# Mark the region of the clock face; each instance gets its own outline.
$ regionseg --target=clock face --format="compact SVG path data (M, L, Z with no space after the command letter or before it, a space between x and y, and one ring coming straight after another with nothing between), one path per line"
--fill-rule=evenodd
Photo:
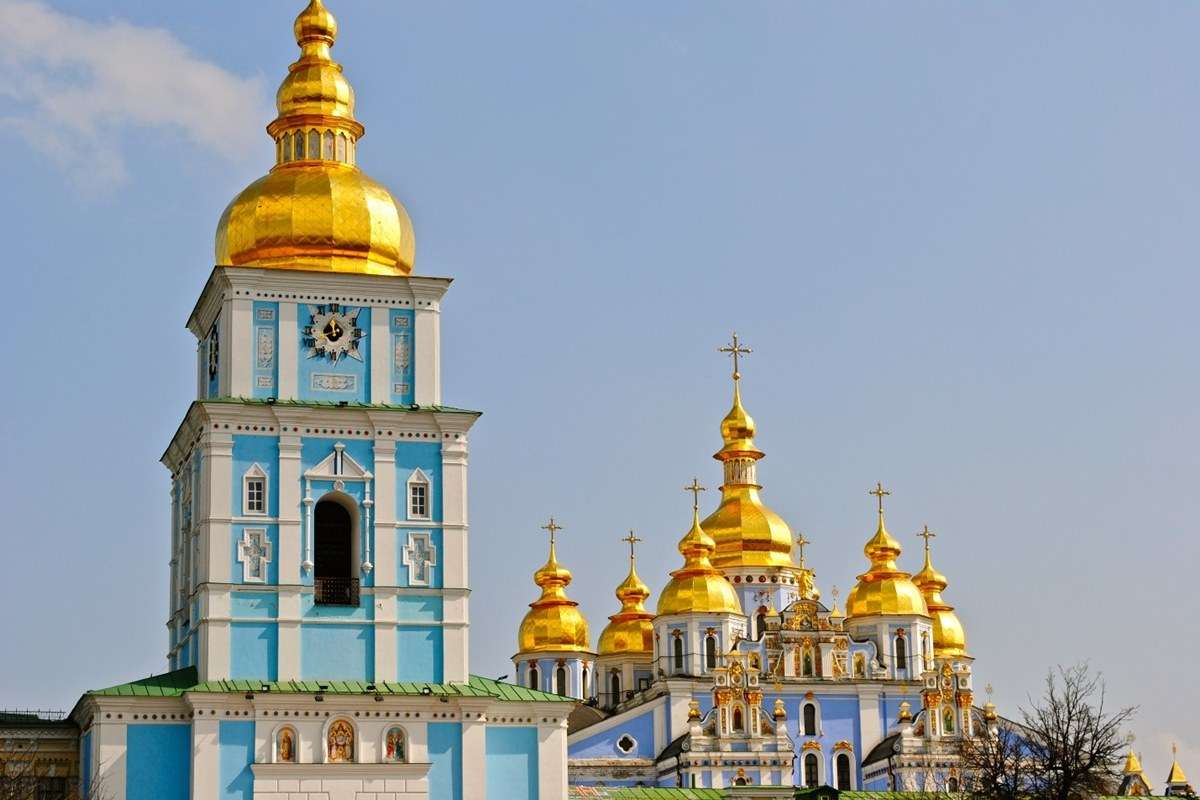
M365 331L357 327L357 320L361 309L344 307L335 303L326 305L309 305L310 318L309 325L303 329L304 341L310 358L326 358L335 363L346 356L363 362L363 357L359 349L359 343L366 335Z

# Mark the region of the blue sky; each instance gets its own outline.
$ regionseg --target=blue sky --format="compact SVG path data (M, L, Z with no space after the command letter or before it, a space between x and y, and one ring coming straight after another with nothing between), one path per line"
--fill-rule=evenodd
M744 400L759 424L764 497L807 538L821 589L846 592L865 565L876 479L890 486L889 526L917 570L921 525L934 528L936 561L965 623L978 675L1007 712L1036 692L1048 666L1087 659L1108 678L1111 702L1141 705L1135 729L1153 781L1161 783L1176 738L1186 767L1199 768L1195 563L1200 420L1196 346L1200 6L1178 3L402 3L334 0L343 32L335 52L359 94L363 167L403 199L417 226L417 272L456 277L443 313L446 402L484 410L472 440L473 670L493 676L509 673L517 622L536 590L528 577L546 556L542 522L553 513L564 523L561 554L597 636L625 570L623 537L632 526L642 538L640 572L658 590L680 559L673 546L689 524L686 481L719 482L717 424L729 405L728 363L715 352L735 328L756 351L745 363ZM213 228L227 200L270 165L271 95L296 51L289 30L300 1L169 3L0 0L0 95L8 361L0 417L10 456L0 464L7 515L0 584L7 666L0 672L0 705L69 707L82 690L162 670L165 645L168 474L156 462L193 393L193 343L182 325L211 267Z

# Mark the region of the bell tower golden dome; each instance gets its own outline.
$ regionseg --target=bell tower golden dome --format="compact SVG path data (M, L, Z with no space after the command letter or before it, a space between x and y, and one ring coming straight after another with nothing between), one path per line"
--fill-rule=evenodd
M947 605L940 594L948 585L948 579L933 567L931 560L931 551L929 540L937 536L925 526L923 532L917 535L925 539L925 559L923 569L913 576L913 581L920 590L925 600L933 625L933 647L935 657L963 657L967 655L965 631L952 606Z
M275 142L276 162L271 171L241 192L226 209L217 228L215 248L216 265L397 276L411 273L415 255L414 231L406 209L387 190L357 167L357 146L365 131L354 115L354 91L331 54L338 30L337 21L320 0L312 0L295 21L294 32L302 55L290 68L276 95L278 116L266 129Z
M921 592L913 582L909 573L901 571L896 562L901 552L901 545L887 531L884 520L883 498L891 493L878 484L870 493L878 498L878 526L875 534L864 547L864 552L871 564L867 572L858 577L858 582L848 595L846 613L848 618L878 615L919 615L928 616L929 612Z

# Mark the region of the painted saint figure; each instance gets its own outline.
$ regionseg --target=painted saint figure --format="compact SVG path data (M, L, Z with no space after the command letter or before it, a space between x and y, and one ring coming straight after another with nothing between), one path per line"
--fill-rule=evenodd
M403 730L399 728L391 728L387 733L385 740L385 761L393 763L401 763L405 761L405 743Z

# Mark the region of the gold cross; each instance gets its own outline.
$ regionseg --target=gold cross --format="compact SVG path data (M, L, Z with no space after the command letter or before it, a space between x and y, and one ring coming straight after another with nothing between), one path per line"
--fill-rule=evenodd
M930 548L929 539L936 538L936 534L931 531L926 524L923 531L917 534L917 536L925 540L925 549L927 553Z
M799 566L803 568L805 562L804 549L806 545L812 542L805 537L802 532L795 542L799 551Z
M547 525L542 526L542 529L550 532L550 542L551 546L554 546L556 542L556 536L557 532L562 530L563 528L556 523L555 518L551 516Z
M694 510L698 510L698 503L699 493L707 489L698 483L698 479L694 477L691 485L684 487L684 490L692 492L694 496L694 502L693 506Z
M877 482L877 485L875 489L869 491L869 494L877 497L878 501L878 511L882 516L883 510L883 497L892 495L890 491L885 490L882 486L881 482Z
M753 351L748 347L741 346L738 336L735 331L732 335L732 343L718 349L718 352L730 354L733 359L733 380L740 380L739 361L739 355L749 354Z
M635 554L634 550L635 544L644 541L636 536L631 529L628 537L625 537L621 540L630 544L630 554L631 562L634 558Z

